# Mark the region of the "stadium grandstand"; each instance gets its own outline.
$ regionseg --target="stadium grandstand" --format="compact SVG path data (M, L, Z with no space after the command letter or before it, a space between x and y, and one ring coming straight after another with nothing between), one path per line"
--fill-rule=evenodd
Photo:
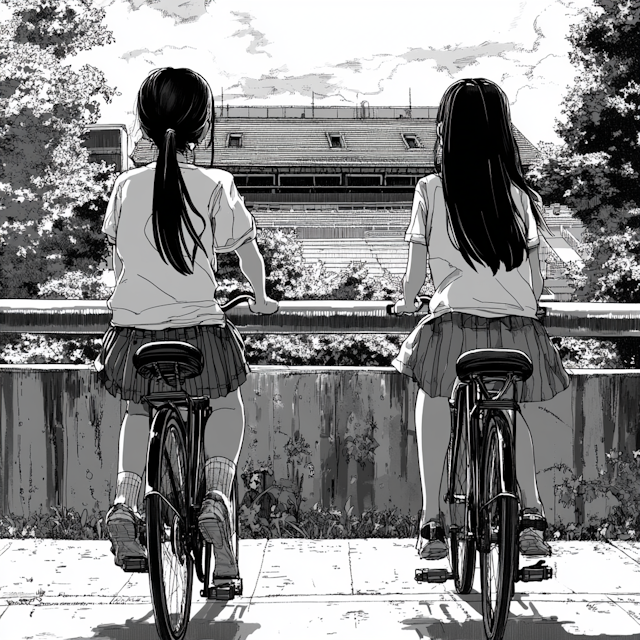
M193 160L197 165L217 167L231 172L239 189L259 226L296 230L306 261L322 260L328 269L342 270L352 262L364 262L372 275L380 275L385 269L396 275L404 274L408 249L403 235L409 223L413 194L417 180L434 171L433 149L436 135L436 107L370 107L366 102L357 107L245 106L228 105L217 108L214 132L214 146L203 144L193 150ZM543 239L541 254L547 297L567 300L571 291L563 277L565 262L579 259L579 226L566 208L555 205L546 208L545 215L555 232ZM131 157L136 167L156 160L157 150L150 140L139 139ZM514 134L525 169L538 158L538 150L514 127Z

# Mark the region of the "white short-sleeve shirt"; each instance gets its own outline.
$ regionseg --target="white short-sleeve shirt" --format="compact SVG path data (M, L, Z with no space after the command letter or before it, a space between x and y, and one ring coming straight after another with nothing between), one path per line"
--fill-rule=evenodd
M433 317L455 311L485 317L496 317L512 315L536 318L537 302L533 289L531 265L527 255L519 267L507 272L502 263L495 276L489 267L474 262L475 272L465 260L452 241L455 237L449 224L441 178L435 173L419 180L415 191L410 224L405 235L406 241L427 244L428 260L435 290L429 306ZM539 245L539 235L529 196L512 184L512 194L518 210L529 249ZM431 220L428 226L428 207L431 206Z
M102 229L115 248L122 263L122 269L108 305L113 314L112 325L156 330L197 325L224 324L224 315L215 299L216 283L216 254L234 250L256 237L255 222L237 191L231 173L216 169L205 169L192 165L179 163L188 193L200 217L187 208L190 219L205 248L205 252L197 249L192 274L182 275L169 263L165 263L156 249L151 218L155 163L126 172L117 178L108 206ZM185 229L185 237L192 254L194 244Z

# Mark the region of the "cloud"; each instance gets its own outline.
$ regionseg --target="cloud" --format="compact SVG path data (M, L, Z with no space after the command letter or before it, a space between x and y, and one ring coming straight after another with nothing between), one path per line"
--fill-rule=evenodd
M242 97L253 99L264 99L278 95L301 95L311 97L313 92L319 98L337 97L343 100L348 100L340 92L342 88L335 81L335 76L330 73L310 73L305 75L295 76L287 76L282 78L264 75L259 78L244 77L229 89L240 88Z
M343 68L348 69L356 73L360 73L362 69L362 61L355 59L349 60L339 64L335 65L335 68Z
M163 16L173 18L176 23L185 23L194 22L198 20L207 13L207 7L216 0L183 0L179 2L175 0L125 0L132 10L136 11L143 7L148 7L160 11Z
M407 53L398 56L408 62L420 62L428 60L434 60L439 70L446 70L452 76L458 73L464 68L475 65L480 58L496 56L501 57L507 52L519 50L518 44L511 42L483 42L482 44L473 46L438 49L411 48Z
M241 38L249 35L252 39L246 50L248 53L255 54L264 54L271 58L271 54L265 51L258 50L258 47L264 47L271 43L265 36L265 34L252 27L252 23L255 18L250 14L241 12L231 11L232 15L236 16L236 20L247 27L233 33L231 37L236 37Z
M151 50L147 48L128 51L122 54L121 57L123 60L128 61L145 55L150 56L156 56L165 54L169 50L183 50L188 49L195 50L195 47L185 46L180 47L176 46L169 45L155 50Z

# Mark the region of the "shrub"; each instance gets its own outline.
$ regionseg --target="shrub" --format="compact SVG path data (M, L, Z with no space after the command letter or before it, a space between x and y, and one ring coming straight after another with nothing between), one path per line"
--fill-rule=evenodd
M630 540L640 539L640 450L634 452L630 455L614 449L607 453L605 467L600 468L595 479L584 479L583 475L578 476L564 464L560 463L552 466L547 470L556 469L566 474L562 482L554 488L563 506L575 506L580 499L590 502L599 497L615 498L617 503L611 507L609 513L596 524L592 518L588 526L595 527L598 535L607 539Z

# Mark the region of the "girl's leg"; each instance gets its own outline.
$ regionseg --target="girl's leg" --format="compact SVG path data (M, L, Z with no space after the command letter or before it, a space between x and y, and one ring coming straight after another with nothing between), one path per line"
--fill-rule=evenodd
M420 526L432 519L437 519L440 513L439 502L439 493L442 474L450 438L451 422L448 398L442 397L432 398L420 389L417 396L415 420L422 491L422 514Z
M540 515L544 516L544 508L539 495L537 484L533 441L531 432L527 423L520 412L516 418L516 466L517 480L522 496L522 503L523 508L532 509L537 509Z
M223 398L218 398L209 402L213 411L207 423L204 434L205 464L205 475L207 492L214 490L222 492L225 496L229 497L243 440L245 423L244 408L240 388Z
M148 410L144 405L128 401L127 408L120 431L118 470L115 504L124 503L136 511L138 502L140 488L144 476L149 434L149 419Z
M535 517L540 516L545 517L544 508L540 498L537 485L533 441L531 432L525 418L520 414L516 419L516 473L522 499L522 507L525 513L535 514L528 517ZM530 527L525 527L520 534L519 545L521 553L526 556L551 556L551 548L544 540L543 531Z
M206 497L199 516L200 530L205 540L213 544L215 557L215 570L214 577L237 577L238 569L232 539L235 533L235 519L234 506L230 499L231 491L235 477L237 464L243 441L245 421L243 404L240 388L224 397L209 401L213 411L206 425L204 436Z

